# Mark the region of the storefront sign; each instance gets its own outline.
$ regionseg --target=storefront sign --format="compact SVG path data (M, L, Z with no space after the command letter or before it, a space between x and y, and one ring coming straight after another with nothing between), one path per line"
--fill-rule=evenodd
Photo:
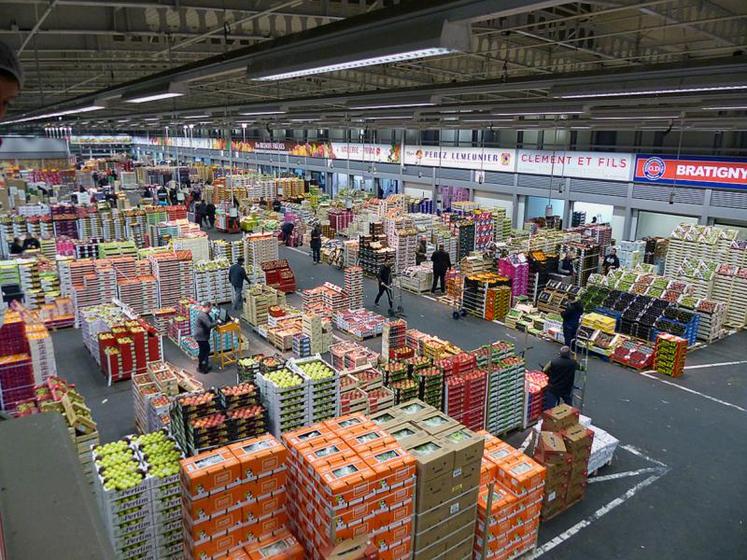
M735 159L712 157L696 157L687 156L678 158L674 157L646 155L638 155L636 161L634 181L641 183L721 188L738 189L747 189L747 159Z
M619 181L630 181L633 161L633 154L625 154L605 152L546 151L532 150L518 150L517 167L516 171L520 173L591 179Z
M419 165L437 167L457 168L488 171L515 172L515 166L516 150L510 149L482 148L435 147L425 146L404 146L404 164L409 165Z

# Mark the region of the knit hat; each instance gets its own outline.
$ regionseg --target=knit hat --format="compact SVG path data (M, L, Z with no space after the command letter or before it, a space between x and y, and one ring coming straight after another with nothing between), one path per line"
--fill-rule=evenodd
M560 350L560 355L564 357L569 357L571 354L571 350L569 346L562 346Z
M21 87L23 84L23 72L19 61L13 49L12 49L0 41L0 69L9 73L17 80Z

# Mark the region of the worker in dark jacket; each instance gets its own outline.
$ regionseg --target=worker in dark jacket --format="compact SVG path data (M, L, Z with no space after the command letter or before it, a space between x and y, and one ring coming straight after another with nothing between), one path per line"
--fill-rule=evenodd
M203 222L205 222L207 218L207 203L203 200L196 204L195 209L195 221L202 229Z
M618 269L620 266L620 262L615 248L611 248L609 254L605 258L603 264L603 270L605 275L611 270Z
M198 372L205 374L212 370L209 364L210 344L211 331L219 324L213 320L209 314L213 306L208 302L202 302L200 311L197 317L194 332L194 337L199 347L198 362Z
M229 281L234 289L235 294L233 304L233 309L237 310L241 308L243 301L242 297L244 281L251 283L244 267L245 258L241 257L238 257L237 262L230 267L229 272Z
M314 264L320 263L320 251L322 243L322 233L319 224L316 224L313 229L311 233L310 242L310 246L312 251L312 255Z
M18 237L14 237L13 241L10 246L10 255L21 255L25 249L23 245Z
M440 244L437 250L432 254L431 259L433 266L433 281L431 291L431 293L435 293L437 284L439 281L440 283L441 294L445 293L445 277L447 272L451 267L450 255L444 249L444 245Z
M576 337L576 335L584 309L582 304L575 299L575 296L571 295L568 299L565 309L562 311L561 316L563 320L563 326L564 344L570 347Z
M29 234L23 241L23 250L32 249L40 249L40 244L39 240L34 237L35 236Z
M285 222L281 227L281 233L282 231L284 241L286 246L291 247L291 242L292 235L295 225L293 222Z
M571 354L571 349L567 346L563 346L560 350L559 356L546 364L543 371L548 374L549 379L545 394L544 409L552 408L563 402L572 406L572 391L575 379L575 373L579 366L577 362L573 358Z
M383 263L378 272L377 277L379 290L374 304L378 306L381 296L386 292L389 304L389 308L392 309L391 276L391 266L387 263Z
M206 215L210 230L213 229L215 224L216 208L212 201L206 205Z
M415 256L416 258L416 265L420 265L422 263L426 260L426 254L427 248L425 239L420 239L417 247Z

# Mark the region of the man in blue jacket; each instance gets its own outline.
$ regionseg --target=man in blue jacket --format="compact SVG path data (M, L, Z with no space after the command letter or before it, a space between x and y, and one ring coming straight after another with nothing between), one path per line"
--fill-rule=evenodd
M209 372L211 368L209 364L210 344L211 331L218 325L218 322L213 320L209 314L213 306L208 302L202 302L201 306L202 308L197 316L194 333L194 337L199 347L198 362L198 372L205 374Z
M242 296L244 280L248 283L251 282L244 267L244 257L238 257L237 262L230 267L229 272L229 281L234 289L233 309L238 311L241 307L243 302Z
M562 311L561 316L563 320L563 326L564 344L567 346L572 347L572 341L576 338L576 334L580 323L581 317L584 312L583 305L575 299L575 296L569 295L565 309Z

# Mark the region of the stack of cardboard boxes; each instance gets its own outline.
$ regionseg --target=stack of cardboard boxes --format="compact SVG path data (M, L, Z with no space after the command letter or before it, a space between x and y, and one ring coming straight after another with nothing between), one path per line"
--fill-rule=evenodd
M292 550L299 547L286 539L292 539L285 527L288 519L286 511L286 448L269 435L216 449L181 461L181 477L185 557L198 559L225 558L230 552L240 559L245 551L249 558L261 558L251 555L251 551L274 542L279 538Z
M594 432L579 423L579 413L577 409L564 404L543 412L542 429L537 438L534 451L534 458L547 468L547 477L545 497L542 509L542 519L549 519L572 506L584 497L587 484L587 469L593 441Z
M419 400L412 400L373 416L372 420L378 423L396 439L416 459L417 473L415 516L414 560L454 560L471 559L473 546L482 454L484 439L434 408Z
M485 448L482 460L474 556L475 560L508 560L519 556L533 549L536 545L545 485L545 468L521 452L486 432L477 432L485 441Z
M293 530L303 545L309 560L327 558L321 553L341 541L366 537L372 541L378 552L380 560L405 560L411 558L413 497L415 481L415 460L386 431L361 414L356 413L283 434L283 440L289 451L288 474L289 510Z

